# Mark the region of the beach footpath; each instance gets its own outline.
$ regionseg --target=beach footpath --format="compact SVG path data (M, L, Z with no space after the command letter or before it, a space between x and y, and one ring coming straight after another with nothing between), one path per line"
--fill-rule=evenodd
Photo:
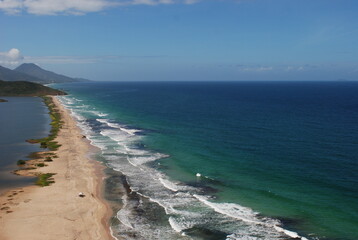
M89 158L90 153L94 150L82 133L69 113L56 98L52 97L54 106L61 115L62 125L55 140L60 145L57 150L50 152L54 157L44 155L44 163L33 162L40 167L32 170L34 174L42 173L45 183L42 187L37 185L13 189L0 196L0 240L6 240L60 240L75 239L80 240L113 239L110 233L108 223L112 213L109 207L102 197L102 188L104 176L103 167L100 163Z

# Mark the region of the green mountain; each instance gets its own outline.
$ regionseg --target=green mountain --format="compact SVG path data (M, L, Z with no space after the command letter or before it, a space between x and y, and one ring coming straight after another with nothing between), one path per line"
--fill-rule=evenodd
M90 81L88 80L76 78L73 78L55 73L50 71L45 70L35 64L31 63L25 63L14 69L14 71L23 73L37 78L42 79L48 83L60 83L73 82L86 81Z
M0 79L2 79L8 81L27 81L45 84L46 83L48 83L43 79L38 78L34 76L33 76L20 72L15 71L4 67L0 66Z
M0 80L0 96L34 96L55 95L66 95L66 93L62 91L50 88L37 83L22 81L4 81Z

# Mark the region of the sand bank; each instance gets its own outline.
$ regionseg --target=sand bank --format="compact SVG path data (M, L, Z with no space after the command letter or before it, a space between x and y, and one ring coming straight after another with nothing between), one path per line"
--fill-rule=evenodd
M56 151L57 159L36 170L46 173L57 173L53 176L55 183L46 187L32 186L12 190L0 197L0 240L41 240L78 239L89 240L99 239L103 240L108 239L113 239L109 233L108 220L111 214L110 208L102 199L103 166L99 163L89 159L88 155L92 147L82 135L81 132L67 110L60 104L56 98L53 98L54 102L59 109L61 113L64 124L56 139L62 146ZM85 193L85 197L82 198L78 196L79 192Z

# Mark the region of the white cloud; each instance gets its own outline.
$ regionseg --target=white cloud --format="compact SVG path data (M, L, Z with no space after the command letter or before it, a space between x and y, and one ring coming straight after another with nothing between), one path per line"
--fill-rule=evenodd
M24 0L24 7L28 13L39 15L55 15L63 13L66 14L84 14L84 13L100 11L109 6L110 6L110 2L102 0Z
M310 71L314 70L318 68L318 66L310 64L304 64L302 65L294 65L282 66L282 69L288 72L299 71L297 72L306 71ZM325 65L321 65L322 68Z
M21 11L21 9L23 6L23 4L21 0L0 0L0 9L4 11L9 14L15 14Z
M92 12L98 12L110 7L120 6L135 5L149 5L172 4L178 3L179 4L192 4L200 1L198 0L0 0L0 9L8 14L18 14L22 12L26 12L31 14L40 15L57 15L64 14L77 15L81 15Z
M173 0L131 0L133 1L128 1L120 3L118 4L123 5L151 5L168 4L173 4L176 2Z
M19 64L23 59L23 57L18 49L14 48L13 48L6 52L0 52L0 64L4 65L6 66Z
M275 69L271 66L251 66L239 65L236 67L238 67L240 71L249 72L265 72L274 70Z

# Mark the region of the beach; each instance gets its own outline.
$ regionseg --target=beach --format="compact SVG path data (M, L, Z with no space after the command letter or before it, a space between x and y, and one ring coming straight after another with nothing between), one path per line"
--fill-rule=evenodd
M357 106L357 83L328 82L324 83L245 82L231 83L216 82L204 85L195 82L175 83L92 82L82 83L56 84L57 89L66 89L68 95L55 98L61 102L60 110L65 122L55 141L62 145L51 157L53 161L47 162L48 152L42 152L40 160L28 160L22 168L35 167L42 163L50 166L35 170L45 173L57 173L53 176L55 183L47 187L30 186L12 190L0 199L0 239L109 239L112 235L118 239L213 240L263 239L267 240L290 239L341 239L354 240L358 239L356 228L358 222L356 201L357 197L356 157L358 153L356 145L358 113L348 106ZM56 148L57 144L43 137L49 132L40 129L33 134L28 133L23 139L41 144L23 144L33 146L43 145ZM50 114L44 111L42 116L51 116L51 126L57 126L54 121L58 115L49 104ZM6 136L0 135L3 140L3 149L10 142ZM34 121L34 125L44 126L49 124ZM25 119L15 115L2 125L13 119ZM24 131L18 129L16 136L22 135ZM85 198L78 197L79 192L84 192ZM14 168L18 158L12 158ZM343 93L336 96L336 89ZM4 110L0 117L8 114ZM105 168L99 163L105 163Z
M120 209L115 209L111 227L113 235L121 239L186 239L220 240L249 238L271 240L294 238L303 239L358 239L356 228L357 222L355 198L357 198L356 169L357 146L352 139L357 139L357 112L352 112L350 106L357 106L357 83L325 82L291 82L216 82L203 84L194 82L180 83L93 82L87 83L55 84L56 89L65 89L70 94L58 99L68 109L92 145L102 149L96 156L99 161L105 162L108 169L123 176L107 178L106 193L111 193L111 201L121 203ZM121 182L125 187L125 193L120 186ZM336 89L340 89L341 94L337 95Z
M55 183L45 187L31 186L13 189L6 193L0 196L0 239L4 240L19 239L34 239L38 240L45 239L112 239L109 228L108 223L112 213L109 207L102 197L102 184L104 179L103 166L98 162L90 159L89 154L95 150L83 135L68 111L63 107L54 96L53 101L60 112L62 116L63 125L56 139L57 142L62 145L55 153L58 157L44 167L35 170L44 173L55 173L54 178ZM81 191L85 196L79 197Z

